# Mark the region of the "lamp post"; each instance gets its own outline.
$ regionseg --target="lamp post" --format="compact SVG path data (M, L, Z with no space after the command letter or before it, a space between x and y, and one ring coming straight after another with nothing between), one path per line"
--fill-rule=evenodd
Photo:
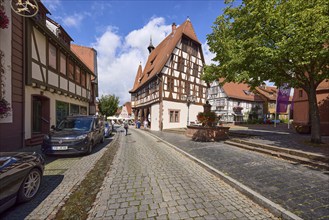
M191 104L195 102L195 96L191 95L184 95L183 98L186 102L188 108L187 117L187 127L189 124L189 108Z

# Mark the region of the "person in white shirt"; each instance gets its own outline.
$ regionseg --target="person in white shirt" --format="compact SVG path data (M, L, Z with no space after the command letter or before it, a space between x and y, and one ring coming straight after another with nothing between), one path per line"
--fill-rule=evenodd
M144 123L144 129L147 129L148 125L148 122L145 118Z

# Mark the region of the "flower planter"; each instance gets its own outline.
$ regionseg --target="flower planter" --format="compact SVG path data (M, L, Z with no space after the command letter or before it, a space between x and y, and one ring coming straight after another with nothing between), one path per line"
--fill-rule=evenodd
M212 127L192 126L187 126L187 129L185 133L186 136L192 138L192 140L197 141L204 142L217 141L224 140L228 138L228 135L229 127L224 127L218 126Z

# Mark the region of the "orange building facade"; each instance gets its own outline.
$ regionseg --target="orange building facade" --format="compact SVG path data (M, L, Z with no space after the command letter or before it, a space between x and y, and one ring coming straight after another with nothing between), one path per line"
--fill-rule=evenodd
M295 89L293 100L294 105L293 107L294 111L293 117L294 125L297 131L301 133L310 133L310 121L309 110L308 97L305 91L299 88L300 89ZM321 135L329 135L329 80L327 79L320 83L320 84L317 88L317 102L319 110L320 118L320 127Z

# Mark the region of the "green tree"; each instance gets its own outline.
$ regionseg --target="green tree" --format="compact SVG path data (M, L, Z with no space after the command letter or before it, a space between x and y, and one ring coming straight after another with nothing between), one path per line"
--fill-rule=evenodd
M111 116L115 114L118 108L119 102L119 98L114 95L102 95L100 99L99 100L99 106L98 104L99 110L102 115Z
M329 36L329 0L243 0L238 6L233 0L229 0L223 14L218 17L214 23L211 34L207 35L208 44L211 52L216 53L213 60L217 63L205 67L203 78L208 83L221 77L225 78L225 82L246 82L253 88L268 80L279 86L286 83L295 88L303 88L307 94L309 100L310 118L312 127L311 140L315 144L321 142L319 113L316 96L316 87L324 80L329 78L329 48L328 44Z

